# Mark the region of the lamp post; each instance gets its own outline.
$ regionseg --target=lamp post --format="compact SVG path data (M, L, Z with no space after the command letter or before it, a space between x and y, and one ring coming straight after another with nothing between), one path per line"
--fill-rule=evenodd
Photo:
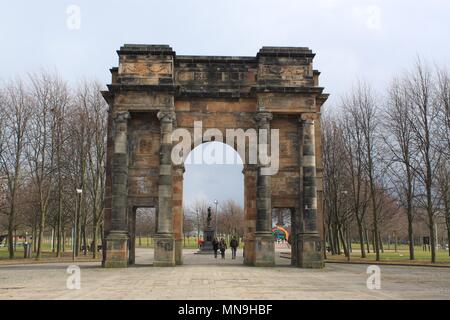
M199 211L197 208L196 212L197 222L197 245L199 240L200 234L200 224L199 215Z
M78 189L77 187L76 192L76 199L75 208L74 225L72 229L72 259L75 260L77 248L77 227L76 229L78 222L78 195L81 195L82 193L82 189Z
M215 198L214 203L216 207L215 216L215 235L217 238L217 234L218 218L218 210L217 212L218 200L216 199Z

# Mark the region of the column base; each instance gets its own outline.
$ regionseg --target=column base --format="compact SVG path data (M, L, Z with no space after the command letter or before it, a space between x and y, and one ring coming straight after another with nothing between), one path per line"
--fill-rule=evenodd
M255 235L255 255L254 266L259 267L271 267L275 265L275 260L274 243L273 236L271 232L257 232Z
M318 232L312 232L310 233L299 233L297 237L297 248L298 252L297 257L297 267L304 268L323 268L324 264L322 248L322 240Z
M255 240L252 239L252 240L249 239L244 241L244 253L243 251L244 257L244 264L252 266L255 265Z
M129 255L128 248L128 234L123 231L111 231L105 240L106 240L106 251L102 262L102 266L106 268L124 268L128 266Z
M153 265L156 267L172 267L176 265L175 260L175 242L173 234L156 234L155 239L155 245L154 254L155 256Z
M178 265L182 265L183 263L183 256L182 252L183 240L179 239L181 240L175 240L175 264Z

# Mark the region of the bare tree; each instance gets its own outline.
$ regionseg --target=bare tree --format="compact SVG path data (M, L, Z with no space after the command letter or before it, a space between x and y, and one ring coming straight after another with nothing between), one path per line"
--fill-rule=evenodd
M414 144L419 157L419 164L415 170L422 187L423 203L428 217L431 251L431 261L436 263L436 250L435 227L434 217L435 211L433 190L434 178L438 154L433 146L432 137L434 127L436 123L436 110L433 92L433 81L431 72L427 66L422 62L418 60L413 70L407 76L406 83L407 87L408 97L414 109L410 121L410 125L413 135Z
M27 153L32 179L38 193L39 209L40 216L39 219L38 238L36 259L40 259L42 252L42 243L51 194L55 177L55 157L58 141L55 141L55 115L58 109L67 104L68 96L67 84L56 74L52 74L47 72L40 72L42 73L30 75L30 79L32 87L31 92L33 104L32 115L29 129L27 135L28 148Z
M380 261L379 239L377 201L377 182L376 169L375 165L377 156L377 132L379 122L377 118L377 102L371 88L367 83L359 82L351 92L347 100L347 104L343 107L349 112L354 115L356 122L361 129L364 152L363 162L366 175L367 175L370 192L373 229L375 248L376 260Z
M3 117L3 130L1 139L2 143L0 155L0 163L2 174L5 178L7 187L8 219L8 241L9 259L14 258L14 232L16 228L16 219L17 197L25 177L24 167L25 135L28 127L30 116L30 112L29 108L30 98L22 81L18 80L8 84L2 93L2 99L0 100Z
M437 75L436 101L437 113L437 124L434 141L440 156L436 175L437 187L440 198L441 207L445 218L447 231L447 240L450 256L450 190L449 186L450 182L450 131L450 76L448 70L444 68L437 69Z
M244 230L244 215L243 208L235 201L230 199L223 202L220 206L218 221L219 224L218 229L220 233L228 235L243 236Z
M103 196L105 189L105 175L106 133L107 105L100 93L101 85L97 82L85 82L81 83L81 88L78 94L88 117L88 132L87 137L89 150L87 153L88 170L87 179L87 185L90 195L90 207L92 215L92 233L94 246L96 248L99 231L99 227L103 218ZM96 250L93 250L93 257L96 258ZM86 224L86 220L83 222Z
M340 247L342 246L346 257L350 260L350 242L348 238L350 225L352 219L351 214L351 209L348 205L348 183L345 170L342 164L346 162L347 155L345 152L342 127L336 119L326 116L321 119L324 122L322 140L324 171L323 169L324 181L324 196L325 210L327 218L328 232L328 236L333 254L340 254Z
M207 214L208 205L206 201L204 200L196 199L189 207L189 211L193 214L195 219L195 223L198 235L199 235L201 231L203 231L206 226ZM212 220L215 221L215 219Z
M408 98L408 93L402 80L394 79L388 91L385 130L389 134L385 136L384 140L392 156L392 163L390 173L391 177L394 181L394 185L402 205L405 209L408 222L408 239L410 260L414 260L414 239L413 226L414 214L413 210L414 190L414 181L415 177L414 170L414 154L412 130L411 128L412 106Z
M86 190L88 169L88 154L91 148L91 139L89 129L89 109L86 104L87 102L82 88L78 88L74 98L73 104L69 116L69 143L72 147L66 152L68 174L70 178L71 187L68 191L70 195L71 201L75 204L71 209L75 211L72 219L75 239L75 254L77 257L82 248L82 242L85 242L85 227L87 220L86 203L88 194ZM82 190L81 194L75 193L76 189Z
M364 228L364 223L369 199L368 194L367 181L364 169L364 158L365 154L362 127L359 122L358 110L355 108L348 108L344 113L342 122L344 143L342 144L347 155L344 160L350 181L350 198L352 202L352 212L354 213L357 223L360 246L361 257L365 259L366 255L364 244L364 237L365 233ZM351 101L344 101L343 105L351 105Z

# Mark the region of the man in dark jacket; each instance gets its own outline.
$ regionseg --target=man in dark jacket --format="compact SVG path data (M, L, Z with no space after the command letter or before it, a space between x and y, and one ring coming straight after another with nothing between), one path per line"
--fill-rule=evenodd
M212 242L214 253L214 257L217 258L217 254L219 249L219 242L217 238L214 238L214 240Z
M222 259L225 259L225 252L227 248L227 246L225 241L222 237L219 243L219 251L220 249Z
M235 236L233 236L233 237L230 241L230 246L232 253L232 259L236 259L236 255L237 249L239 245L239 243Z

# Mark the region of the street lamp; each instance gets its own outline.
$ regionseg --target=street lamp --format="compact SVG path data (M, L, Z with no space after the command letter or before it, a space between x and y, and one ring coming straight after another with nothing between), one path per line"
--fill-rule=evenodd
M218 214L217 208L218 204L218 200L216 198L214 201L215 206L216 204L215 219L215 234L217 238L217 230L218 220L218 216L217 212Z
M196 212L197 222L197 244L200 236L200 224L199 215L199 211L197 208Z
M76 237L77 237L76 227L78 218L78 195L82 196L81 195L82 193L82 189L80 189L76 188L76 199L75 208L74 225L72 229L72 259L75 260L77 248L76 241L77 241Z

